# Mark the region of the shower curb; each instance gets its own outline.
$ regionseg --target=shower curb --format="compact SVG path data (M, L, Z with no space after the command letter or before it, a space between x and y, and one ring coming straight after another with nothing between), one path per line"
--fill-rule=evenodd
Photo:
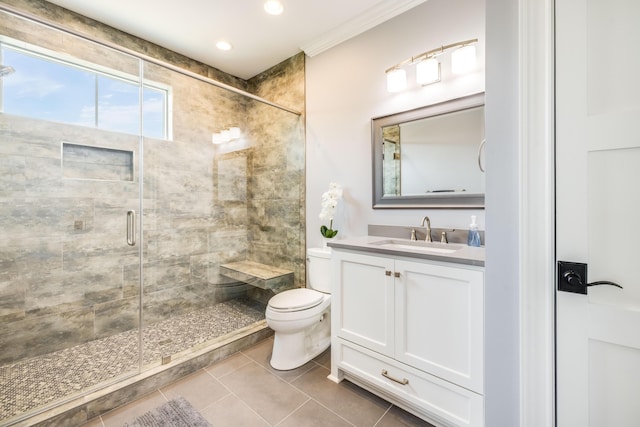
M235 335L192 353L192 357L174 361L151 369L83 397L78 398L54 408L7 425L20 427L33 426L44 427L77 426L157 390L188 375L247 348L273 335L273 331L269 328L263 320L239 337Z

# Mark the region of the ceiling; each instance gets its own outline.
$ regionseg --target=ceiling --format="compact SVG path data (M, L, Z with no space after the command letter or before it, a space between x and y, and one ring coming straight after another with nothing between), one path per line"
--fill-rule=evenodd
M422 3L427 0L283 0L284 12L278 16L268 15L263 8L264 0L192 0L170 1L146 0L47 0L53 3L212 66L237 77L247 79L302 51L312 57ZM234 48L228 51L221 51L214 46L218 40L227 40Z

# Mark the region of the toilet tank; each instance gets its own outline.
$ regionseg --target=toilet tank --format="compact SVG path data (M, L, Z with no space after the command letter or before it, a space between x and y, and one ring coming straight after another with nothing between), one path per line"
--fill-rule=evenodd
M307 250L308 268L308 279L307 287L325 293L331 293L331 248L310 248Z

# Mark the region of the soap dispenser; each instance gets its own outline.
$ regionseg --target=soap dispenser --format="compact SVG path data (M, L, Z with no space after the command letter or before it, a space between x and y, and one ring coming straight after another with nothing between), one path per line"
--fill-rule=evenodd
M481 241L477 223L476 222L476 216L472 214L471 219L471 223L469 227L468 236L468 242L467 242L469 246L477 247L481 247Z

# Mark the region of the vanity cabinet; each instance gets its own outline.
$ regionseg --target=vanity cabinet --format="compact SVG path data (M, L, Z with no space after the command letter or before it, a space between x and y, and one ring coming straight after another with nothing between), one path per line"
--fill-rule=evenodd
M436 425L459 426L482 426L484 417L483 380L483 299L484 275L482 267L402 257L372 255L368 253L333 249L334 286L332 293L332 380L339 381L345 377Z

